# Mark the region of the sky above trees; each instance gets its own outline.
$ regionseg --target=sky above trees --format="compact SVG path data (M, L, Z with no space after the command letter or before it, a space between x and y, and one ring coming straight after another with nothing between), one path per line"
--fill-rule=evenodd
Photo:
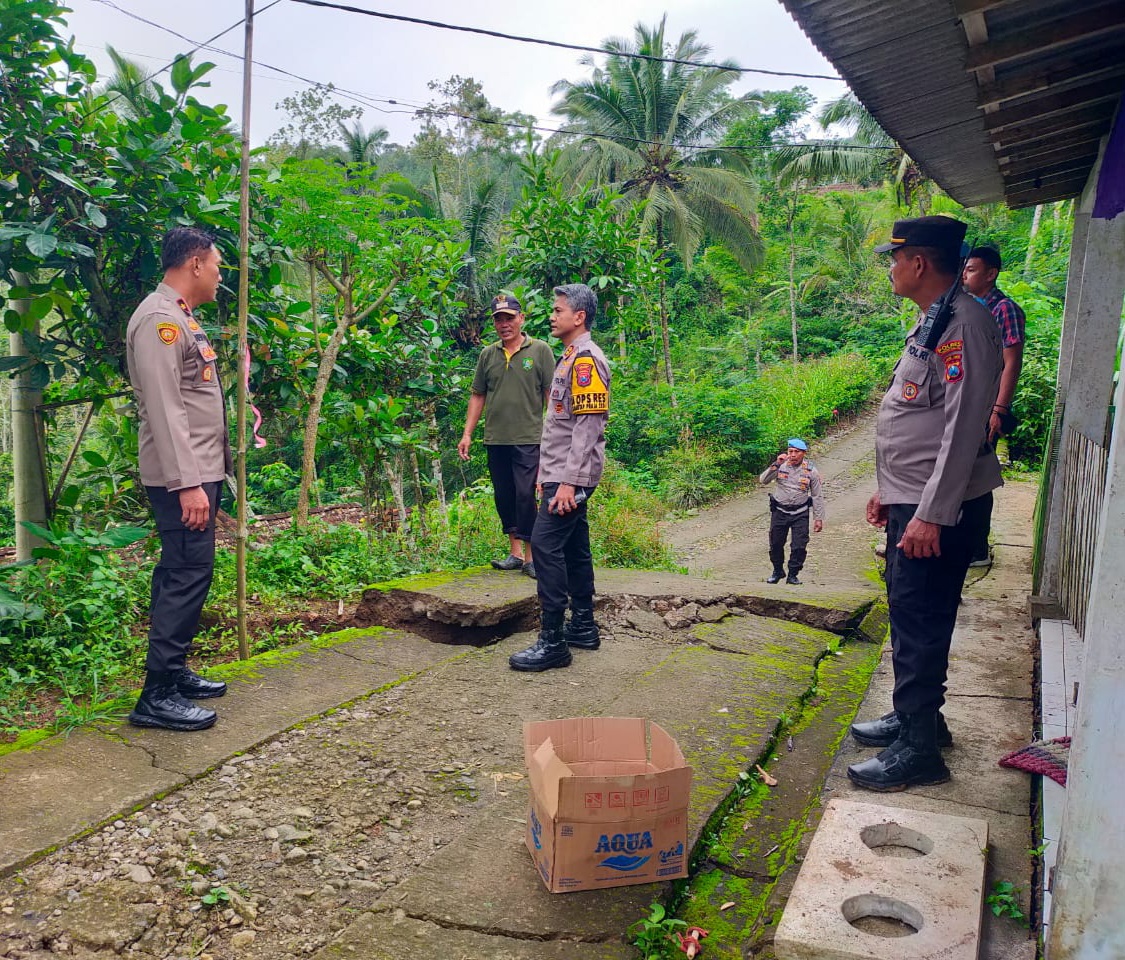
M420 127L413 113L433 97L426 83L458 74L479 80L488 99L506 112L521 111L552 127L560 124L550 113L552 84L561 79L578 80L590 73L577 52L398 23L283 0L271 7L268 0L258 0L254 42L253 143L261 144L285 122L275 105L301 87L301 81L269 69L266 64L361 95L359 101L340 95L342 103L363 102L365 126L386 126L393 142L408 143ZM352 6L582 45L599 46L609 37L631 37L636 22L655 23L666 11L669 37L694 28L718 60L733 59L742 67L836 75L776 0L667 0L659 5L646 0L574 0L565 4L502 4L490 0L350 0ZM189 5L169 0L71 0L68 22L80 50L95 61L103 75L113 71L106 44L153 71L197 42L204 41L239 21L244 4L238 0L194 0ZM228 105L235 119L241 112L241 63L236 57L204 49L194 59L215 61L211 92L200 91L201 98ZM735 96L756 89L784 89L803 83L821 102L839 96L846 88L842 82L747 73L730 90ZM214 42L216 47L241 56L243 39L241 25ZM129 16L129 12L182 35L186 40Z

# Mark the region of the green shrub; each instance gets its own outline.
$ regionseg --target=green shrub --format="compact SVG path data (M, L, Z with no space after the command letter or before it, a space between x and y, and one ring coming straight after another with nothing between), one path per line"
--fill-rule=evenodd
M724 489L724 462L729 462L730 457L715 451L709 444L696 441L684 436L677 445L659 458L656 465L657 473L661 483L661 491L666 502L677 509L694 509L717 497Z
M35 528L49 546L36 550L40 562L8 569L0 585L0 697L6 696L13 687L33 687L48 679L75 690L84 690L100 676L104 680L123 672L144 644L138 636L136 626L148 604L150 564L124 561L114 549L148 535L147 529L115 528L101 534L78 526L69 531L58 527L50 530Z
M873 384L874 368L870 360L857 354L839 354L828 358L805 362L796 366L780 363L766 369L749 387L748 401L756 407L762 436L767 442L767 454L780 448L789 437L800 436L806 439L817 436L838 417L857 411L869 398Z
M630 485L626 473L618 463L608 459L605 473L594 497L590 500L589 517L592 550L596 565L648 569L678 569L671 551L660 539L659 523L665 512L664 504L652 492Z

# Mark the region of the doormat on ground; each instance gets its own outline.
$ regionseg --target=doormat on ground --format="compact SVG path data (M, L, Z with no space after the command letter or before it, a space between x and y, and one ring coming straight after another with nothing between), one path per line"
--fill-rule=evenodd
M1005 755L998 761L1001 766L1009 767L1049 777L1065 787L1067 780L1067 769L1071 737L1061 737L1045 741L1034 741L1029 745Z

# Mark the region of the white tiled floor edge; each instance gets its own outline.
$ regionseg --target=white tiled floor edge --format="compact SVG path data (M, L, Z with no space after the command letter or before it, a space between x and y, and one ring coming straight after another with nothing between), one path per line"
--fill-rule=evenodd
M1080 683L1083 651L1081 636L1069 621L1043 619L1039 625L1041 668L1040 701L1042 724L1041 739L1052 739L1073 734L1078 713L1075 698L1076 685ZM1042 840L1048 844L1043 856L1041 880L1042 906L1042 936L1045 943L1049 923L1051 902L1050 883L1056 859L1066 798L1065 788L1046 777L1041 777Z

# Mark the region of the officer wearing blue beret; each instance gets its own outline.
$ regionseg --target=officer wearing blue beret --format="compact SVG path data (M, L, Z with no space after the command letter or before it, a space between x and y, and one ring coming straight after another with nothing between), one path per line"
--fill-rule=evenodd
M773 570L766 582L774 585L784 578L789 585L799 585L801 581L798 576L805 563L809 538L809 512L811 508L815 517L813 531L818 533L822 530L825 518L825 507L821 489L821 477L815 466L806 459L807 443L799 438L789 438L786 452L779 454L775 461L758 478L763 485L776 483L776 492L770 495L771 522L769 533L769 549ZM785 545L787 538L792 538L787 577L785 571Z

